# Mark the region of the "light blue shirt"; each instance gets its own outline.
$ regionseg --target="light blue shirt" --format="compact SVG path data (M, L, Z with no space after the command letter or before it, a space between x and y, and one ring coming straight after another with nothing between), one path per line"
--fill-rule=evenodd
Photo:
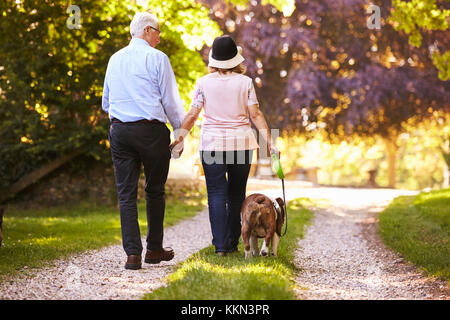
M155 119L166 124L168 119L174 130L178 129L183 121L185 114L172 67L166 54L150 46L144 39L132 38L128 46L123 48L112 55L109 61L106 72L103 91L102 106L103 110L109 113L109 118L116 118L123 122L131 122L144 119L151 120Z

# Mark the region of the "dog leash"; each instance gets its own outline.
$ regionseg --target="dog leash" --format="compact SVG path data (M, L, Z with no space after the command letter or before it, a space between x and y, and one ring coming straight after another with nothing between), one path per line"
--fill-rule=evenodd
M285 212L286 221L285 230L282 236L286 236L285 235L287 231L288 222L287 213L287 209L285 197L285 193L284 178L280 180L282 180L283 197Z
M286 236L285 235L287 231L288 220L287 215L287 208L286 204L285 195L284 174L282 170L280 161L276 153L272 153L271 156L273 161L273 165L278 177L280 178L282 182L283 198L284 206L286 221L285 230L282 236Z

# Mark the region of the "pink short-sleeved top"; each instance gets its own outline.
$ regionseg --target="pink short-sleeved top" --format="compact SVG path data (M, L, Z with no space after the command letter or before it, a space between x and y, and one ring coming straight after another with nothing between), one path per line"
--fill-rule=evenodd
M197 81L194 96L191 107L200 108L204 109L203 121L201 128L201 133L199 150L210 151L254 150L259 147L252 130L249 117L248 105L259 104L256 95L252 80L247 76L235 73L220 74L218 71L204 76Z

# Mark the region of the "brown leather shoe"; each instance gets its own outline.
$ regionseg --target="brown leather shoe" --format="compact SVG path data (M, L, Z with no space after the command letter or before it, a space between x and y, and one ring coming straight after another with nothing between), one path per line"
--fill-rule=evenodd
M168 261L172 260L174 256L174 252L172 248L166 247L168 248L164 248L157 250L147 250L144 262L151 264L156 264L161 262L162 261Z
M127 261L125 265L125 269L136 270L141 269L142 265L142 259L140 255L130 255L129 257L128 255Z

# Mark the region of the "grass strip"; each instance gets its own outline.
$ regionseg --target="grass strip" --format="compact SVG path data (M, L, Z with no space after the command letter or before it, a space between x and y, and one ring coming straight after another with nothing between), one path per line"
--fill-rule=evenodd
M379 215L379 233L384 242L390 247L401 254L408 260L423 269L428 275L432 275L448 281L450 280L450 188L427 192L423 192L416 196L402 196L394 199L392 203Z
M305 226L309 224L313 215L311 211L307 210L306 206L312 203L306 199L297 199L289 202L288 209L288 233L281 239L278 249L278 257L255 257L245 260L242 242L239 246L239 253L229 254L223 258L215 255L213 246L208 247L193 255L187 260L179 265L176 271L168 277L168 284L142 297L147 300L256 300L264 299L277 300L284 300L297 299L294 290L295 283L294 278L297 270L294 264L294 253L299 239L304 237L306 230Z
M13 275L20 270L44 266L54 259L66 257L73 254L114 244L120 243L121 237L120 215L118 208L111 207L106 205L97 205L90 202L86 202L73 206L20 210L9 207L4 217L3 244L0 248L0 281L4 280L6 275ZM206 206L206 197L200 192L194 193L185 193L182 198L167 199L164 225L167 227L175 224L183 219L194 216ZM139 222L142 236L147 233L147 226L145 200L138 202Z

